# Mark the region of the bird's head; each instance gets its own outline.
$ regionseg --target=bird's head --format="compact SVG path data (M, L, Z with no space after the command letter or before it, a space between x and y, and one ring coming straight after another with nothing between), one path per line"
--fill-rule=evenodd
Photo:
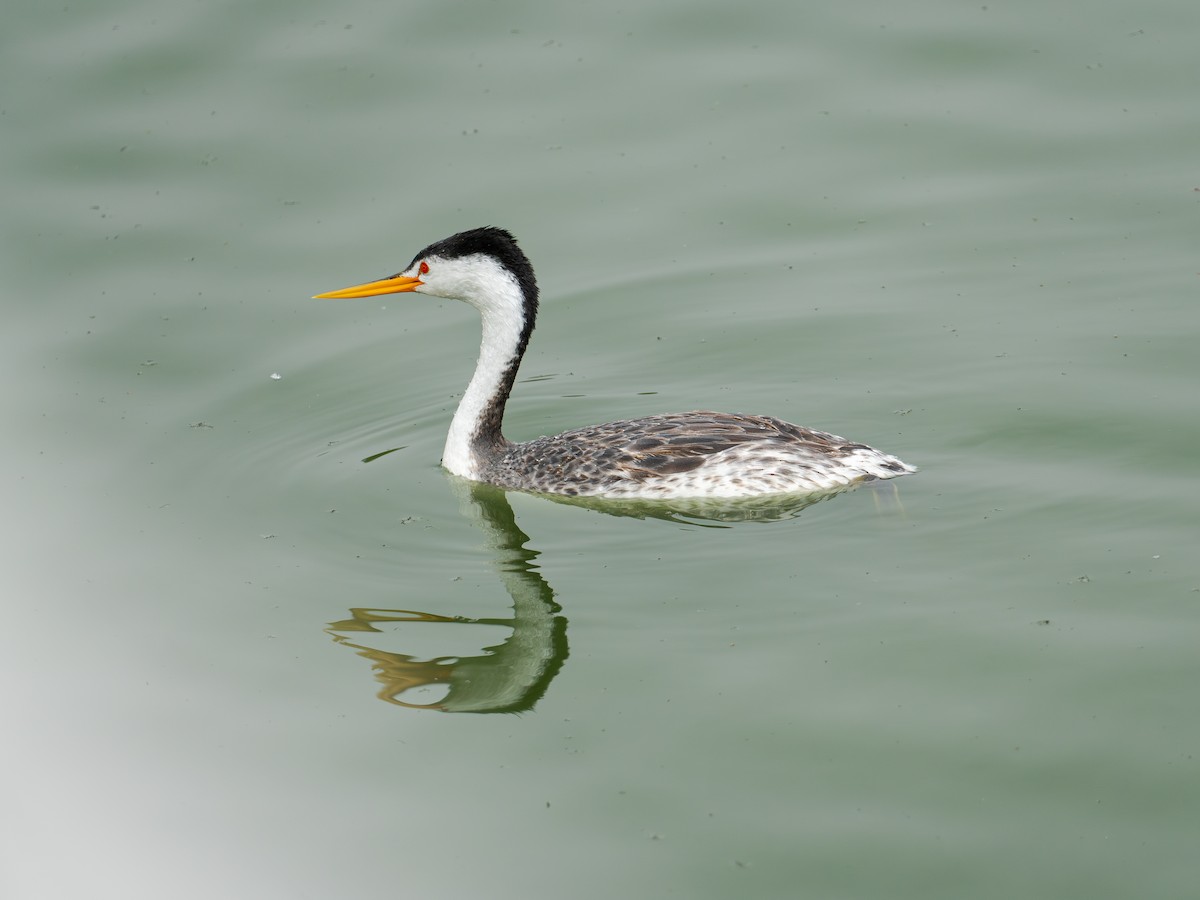
M515 304L523 308L527 316L536 310L538 291L532 267L510 232L497 228L485 227L463 232L434 243L419 252L405 269L390 277L318 295L316 299L350 299L405 292L416 292L468 302L483 312L495 311Z

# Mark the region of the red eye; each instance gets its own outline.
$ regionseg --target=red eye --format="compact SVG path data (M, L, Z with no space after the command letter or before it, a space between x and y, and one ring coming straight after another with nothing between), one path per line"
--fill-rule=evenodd
M422 275L428 274L429 270L429 266L427 262L423 261L419 265L419 273Z

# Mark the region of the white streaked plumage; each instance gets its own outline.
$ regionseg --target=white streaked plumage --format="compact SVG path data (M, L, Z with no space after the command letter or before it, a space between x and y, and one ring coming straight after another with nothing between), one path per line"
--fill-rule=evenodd
M571 496L660 499L704 497L731 498L829 490L863 481L889 478L917 471L897 458L829 433L810 430L770 417L702 411L644 417L582 428L522 443L509 442L501 432L503 412L536 320L539 293L531 264L508 232L494 228L479 228L436 242L418 253L408 267L393 277L317 296L347 298L412 291L468 302L481 313L482 335L478 364L451 423L441 463L453 474L507 488Z

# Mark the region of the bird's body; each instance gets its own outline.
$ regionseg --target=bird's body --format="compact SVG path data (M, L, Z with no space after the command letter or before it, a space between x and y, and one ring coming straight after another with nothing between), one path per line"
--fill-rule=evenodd
M863 444L851 443L835 435L810 430L770 417L703 411L658 415L591 426L508 446L482 469L479 479L505 487L576 496L659 499L702 497L732 498L779 493L826 490L861 480L892 477L912 470L904 464Z
M504 409L536 320L538 292L532 267L508 231L482 227L434 243L418 254L404 271L390 278L318 296L344 298L413 291L466 301L480 310L483 328L479 362L451 423L442 462L451 473L506 488L570 496L659 499L711 497L730 498L819 491L915 472L914 467L866 445L769 417L704 411L650 416L596 425L520 443L508 442L501 430Z

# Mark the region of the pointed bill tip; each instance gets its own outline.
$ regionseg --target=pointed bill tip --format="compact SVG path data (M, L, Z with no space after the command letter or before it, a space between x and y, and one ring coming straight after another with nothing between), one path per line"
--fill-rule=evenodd
M349 287L316 295L312 299L352 299L382 295L391 293L408 292L413 291L424 282L416 278L398 275L392 277Z

